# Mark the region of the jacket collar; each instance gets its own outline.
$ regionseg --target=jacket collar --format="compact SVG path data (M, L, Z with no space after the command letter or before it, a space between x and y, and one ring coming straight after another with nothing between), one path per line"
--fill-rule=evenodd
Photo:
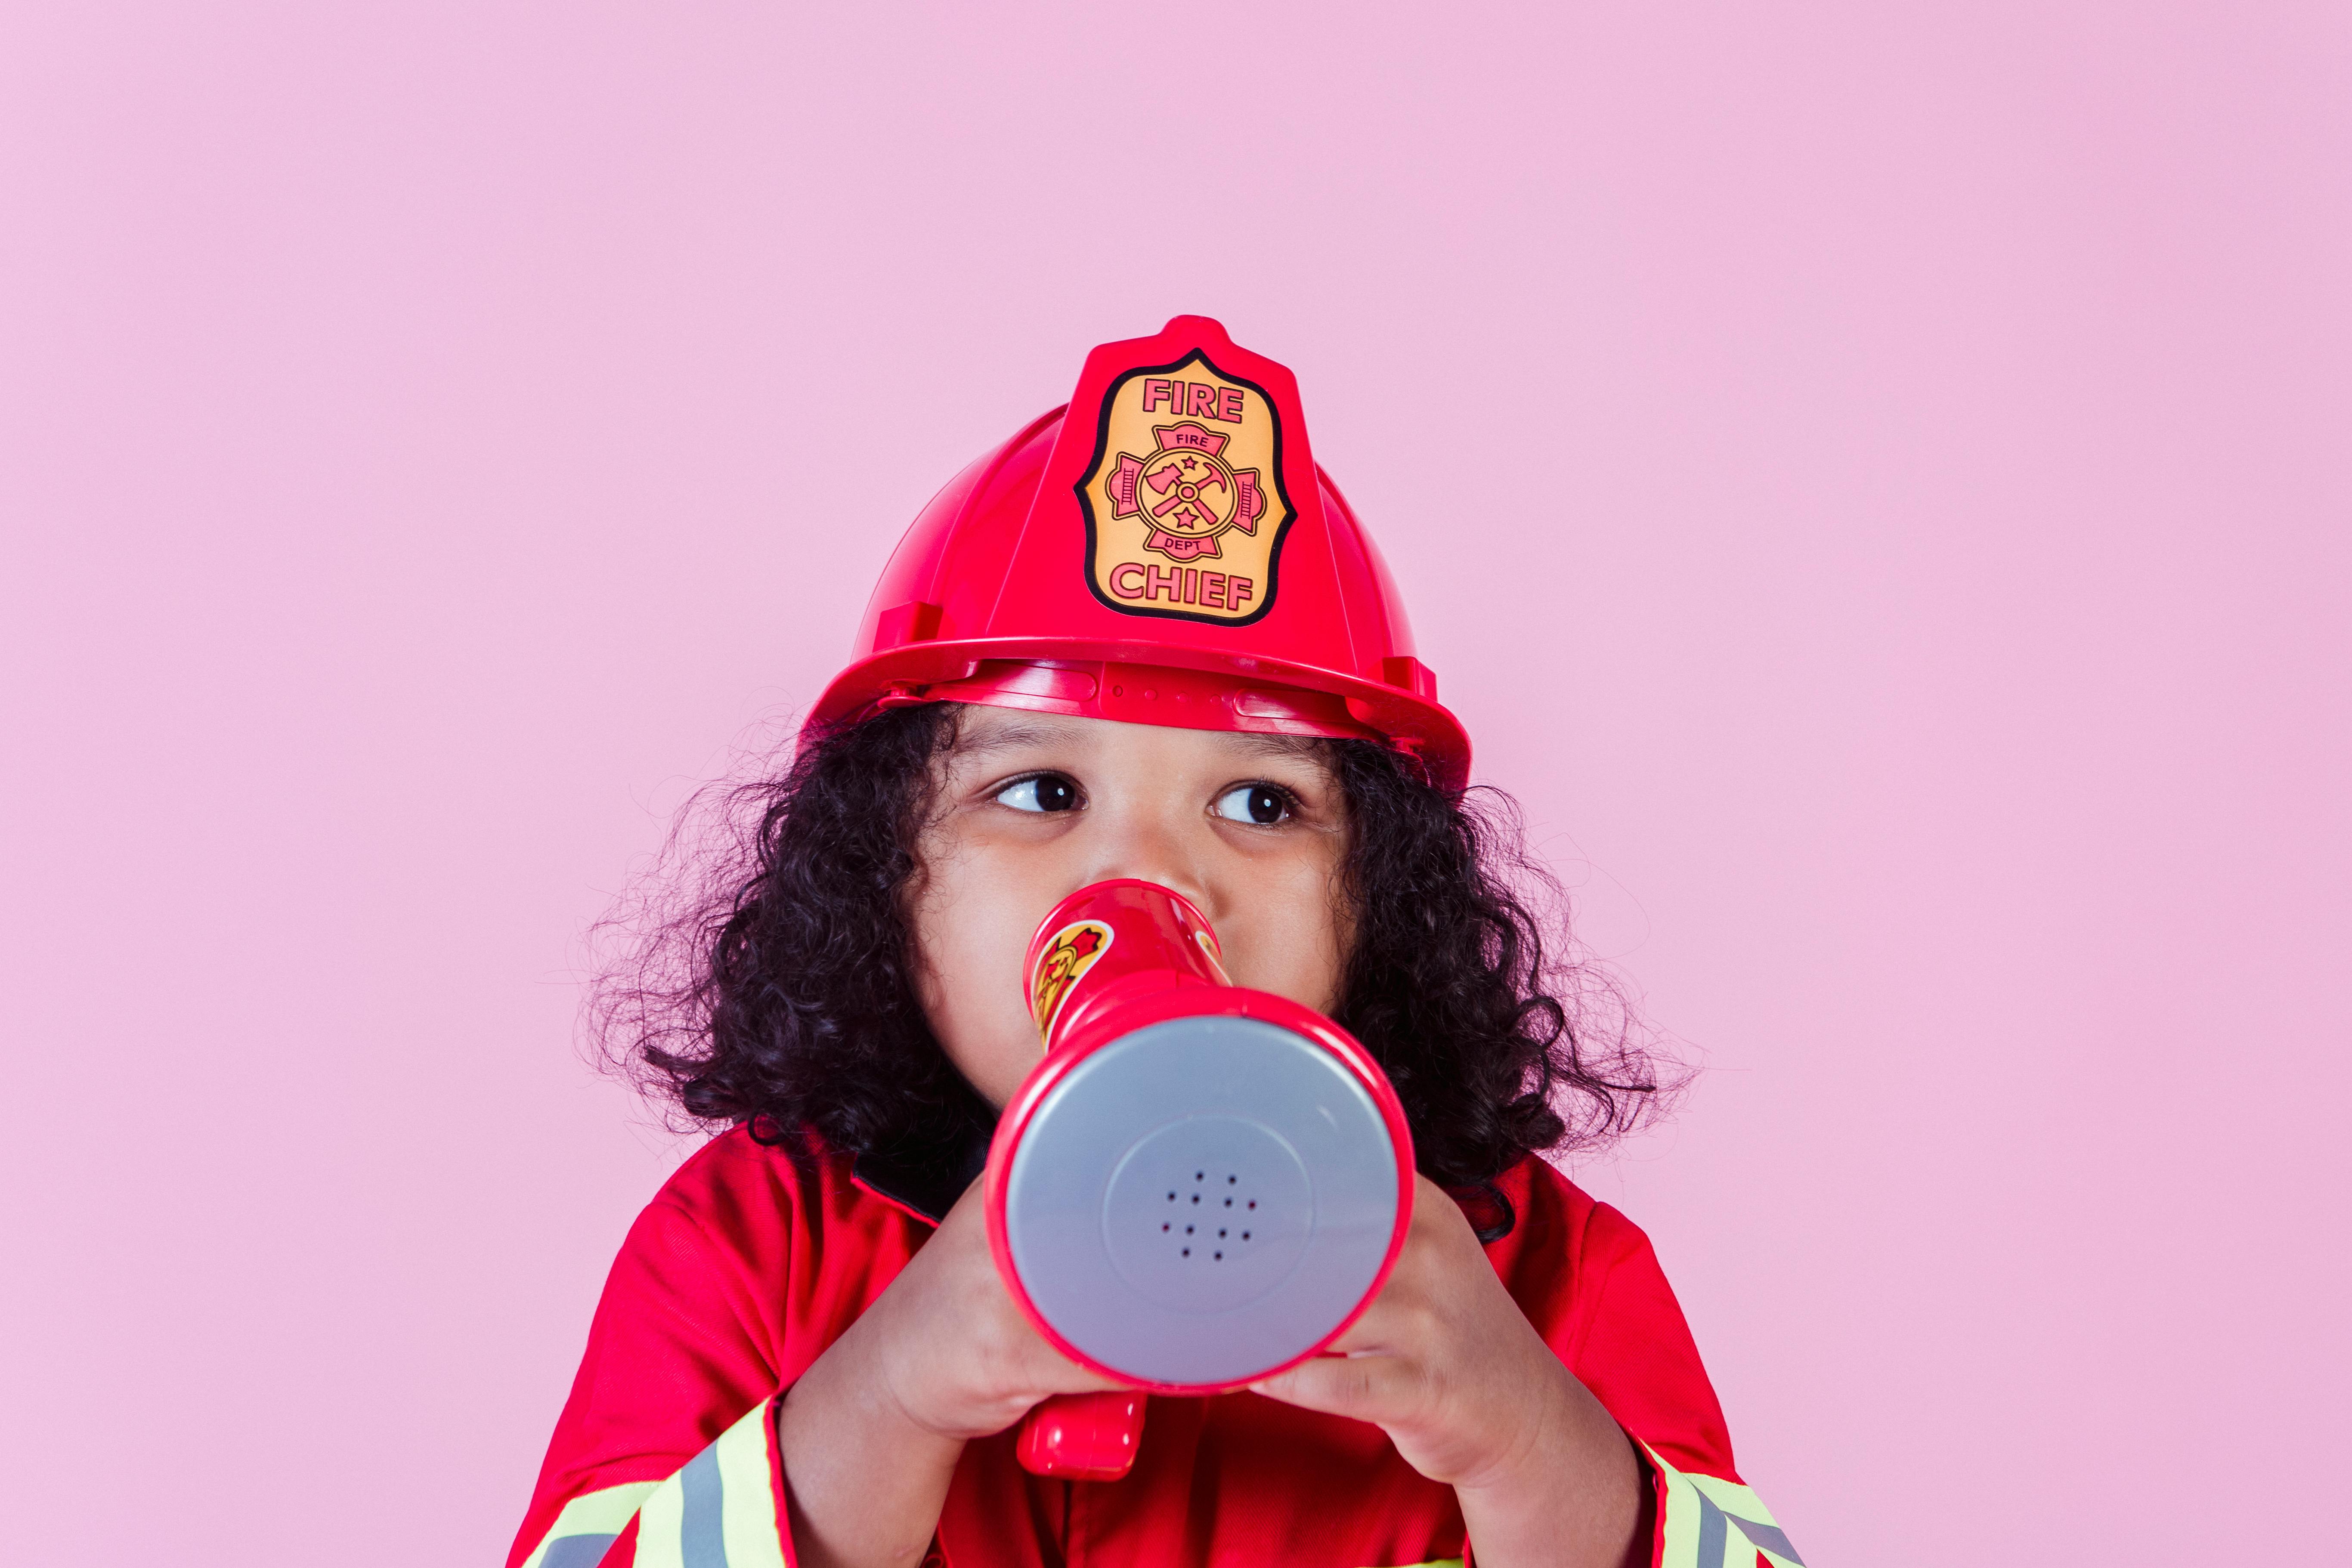
M993 1128L974 1123L958 1139L922 1149L861 1152L854 1160L850 1176L858 1186L921 1221L935 1226L984 1169Z

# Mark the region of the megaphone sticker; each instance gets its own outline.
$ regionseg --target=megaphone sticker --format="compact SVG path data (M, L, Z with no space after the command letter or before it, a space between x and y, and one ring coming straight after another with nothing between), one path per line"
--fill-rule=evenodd
M1084 920L1069 923L1052 934L1040 955L1034 973L1031 994L1031 1012L1041 1035L1049 1032L1064 1001L1077 980L1107 952L1117 936L1111 926L1100 921Z

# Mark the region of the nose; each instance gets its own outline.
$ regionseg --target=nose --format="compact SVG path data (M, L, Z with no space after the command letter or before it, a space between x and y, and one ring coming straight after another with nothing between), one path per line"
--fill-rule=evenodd
M1101 825L1103 829L1083 868L1083 880L1071 888L1123 878L1153 882L1175 891L1191 901L1214 924L1221 915L1207 852L1212 847L1203 826L1170 804L1135 802Z

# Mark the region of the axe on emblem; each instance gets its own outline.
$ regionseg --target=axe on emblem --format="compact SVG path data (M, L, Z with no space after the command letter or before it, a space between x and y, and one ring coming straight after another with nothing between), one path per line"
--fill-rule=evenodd
M1152 488L1168 497L1150 510L1153 518L1205 527L1216 525L1219 521L1197 498L1200 489L1209 484L1230 489L1223 475L1213 468L1199 481L1186 481L1178 464L1172 461L1144 476Z

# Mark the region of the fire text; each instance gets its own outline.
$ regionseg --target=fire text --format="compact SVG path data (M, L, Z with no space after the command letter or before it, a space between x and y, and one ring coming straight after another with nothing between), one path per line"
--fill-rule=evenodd
M1244 395L1240 387L1223 387L1162 377L1145 377L1142 382L1142 410L1149 415L1164 407L1171 416L1185 417L1205 417L1229 423L1240 423L1244 417Z

